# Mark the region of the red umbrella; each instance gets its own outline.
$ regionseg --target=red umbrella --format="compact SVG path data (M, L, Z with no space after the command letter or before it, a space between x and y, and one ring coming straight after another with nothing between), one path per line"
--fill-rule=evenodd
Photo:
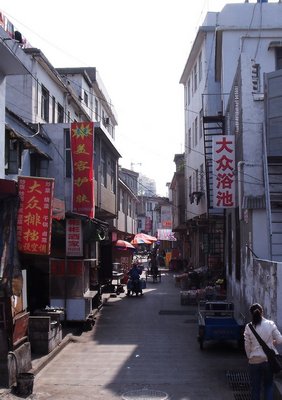
M114 246L119 249L121 250L134 249L136 248L130 243L124 240L117 240Z
M131 244L135 245L142 244L152 244L152 241L150 241L144 238L134 237L134 238L131 242Z
M137 233L134 237L133 241L134 240L138 238L142 238L140 239L146 240L152 243L157 241L158 239L156 237L143 233Z

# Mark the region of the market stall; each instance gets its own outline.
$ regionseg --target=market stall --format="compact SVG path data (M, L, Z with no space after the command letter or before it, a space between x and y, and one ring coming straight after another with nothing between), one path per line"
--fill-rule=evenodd
M65 313L65 320L70 321L79 321L83 322L92 320L92 306L93 298L99 294L98 290L90 290L90 276L95 279L95 274L97 274L96 259L54 259L50 259L50 306L64 309Z

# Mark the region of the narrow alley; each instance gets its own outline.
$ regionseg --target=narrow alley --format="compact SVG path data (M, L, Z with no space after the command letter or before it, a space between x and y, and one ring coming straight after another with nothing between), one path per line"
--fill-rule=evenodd
M180 289L175 286L172 272L162 273L161 283L148 282L143 296L128 297L124 294L114 297L110 297L98 315L96 323L92 330L75 337L52 361L35 376L33 394L28 398L35 399L78 400L89 399L97 400L140 399L198 400L203 399L216 400L249 399L244 382L240 386L240 376L244 378L247 364L244 354L233 343L225 344L208 343L202 352L197 341L197 329L196 306L180 304ZM7 393L3 399L13 399L18 397ZM232 376L236 378L235 387L231 385Z

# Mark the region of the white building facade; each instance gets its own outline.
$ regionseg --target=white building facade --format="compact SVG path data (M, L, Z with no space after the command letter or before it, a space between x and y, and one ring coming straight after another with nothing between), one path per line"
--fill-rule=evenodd
M280 48L282 7L281 3L250 2L239 4L228 4L218 13L209 13L199 30L180 81L185 86L185 131L186 137L185 160L187 219L191 234L197 245L193 258L200 263L209 260L209 255L220 253L220 258L212 260L222 262L228 285L228 295L240 305L240 309L247 311L249 304L254 301L261 301L265 306L268 314L276 317L281 325L282 320L280 315L278 298L279 286L278 268L281 255L277 250L281 245L281 236L274 235L273 220L273 210L270 206L272 196L269 168L270 160L279 163L279 158L274 159L267 151L267 129L271 124L265 125L266 94L265 89L266 75L280 68ZM234 204L218 209L215 199L214 185L216 177L210 168L216 158L211 147L212 137L217 135L230 135L235 142L235 167L233 173L235 188ZM211 234L210 223L214 216L223 223ZM221 242L214 254L210 253L215 235ZM282 179L276 173L276 185ZM276 199L282 188L277 186ZM280 145L277 132L276 127L276 144ZM276 253L272 246L276 240ZM203 225L207 222L206 231Z

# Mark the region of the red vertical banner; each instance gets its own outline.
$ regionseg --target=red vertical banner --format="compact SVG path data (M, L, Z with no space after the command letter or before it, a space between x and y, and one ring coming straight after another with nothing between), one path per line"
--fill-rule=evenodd
M72 156L73 178L73 211L87 216L90 218L94 218L95 214L94 182L94 122L80 122L71 124L71 150Z
M18 180L20 201L20 205L18 213L17 228L18 250L26 253L48 255L50 254L51 244L52 213L54 190L54 179L33 177L26 177L20 176Z
M236 185L235 174L236 169L235 160L235 135L216 135L212 137L213 149L213 194L214 202L213 206L216 208L235 208L235 183Z

